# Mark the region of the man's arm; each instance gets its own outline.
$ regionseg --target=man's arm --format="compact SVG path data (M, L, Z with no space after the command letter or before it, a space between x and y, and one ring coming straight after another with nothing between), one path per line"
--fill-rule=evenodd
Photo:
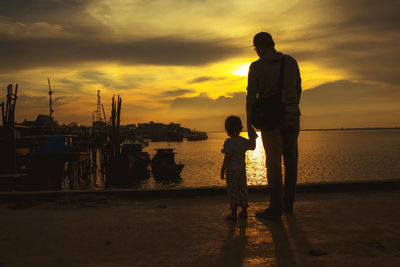
M289 56L285 56L285 63L284 76L282 92L283 102L290 106L294 106L298 105L300 101L301 87L301 81L299 69L297 62L293 57Z
M258 88L258 84L256 79L254 67L254 63L253 62L250 66L249 70L248 79L247 93L246 100L246 113L247 127L248 135L250 139L258 137L255 131L255 130L251 124L252 108L251 108L253 104L257 101L257 94L259 90Z

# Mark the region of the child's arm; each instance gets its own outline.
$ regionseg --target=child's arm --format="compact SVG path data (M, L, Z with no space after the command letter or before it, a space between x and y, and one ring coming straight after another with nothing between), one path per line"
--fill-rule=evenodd
M249 147L250 150L254 150L256 147L256 140L257 136L255 136L249 139L250 146Z
M230 154L225 154L223 163L221 169L221 173L220 175L221 179L225 179L225 175L226 169L229 163L231 156Z

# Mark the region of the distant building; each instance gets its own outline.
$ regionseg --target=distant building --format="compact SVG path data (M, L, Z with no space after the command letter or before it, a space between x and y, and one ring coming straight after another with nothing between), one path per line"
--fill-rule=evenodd
M173 123L166 124L160 123L156 123L153 121L148 122L150 123L138 123L137 127L134 131L134 133L145 138L149 138L153 140L182 140L183 136L182 133L182 129L179 124Z

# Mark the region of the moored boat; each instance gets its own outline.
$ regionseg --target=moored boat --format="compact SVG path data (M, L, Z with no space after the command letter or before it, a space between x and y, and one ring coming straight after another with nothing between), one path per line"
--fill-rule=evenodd
M161 179L166 178L164 179L173 178L179 176L184 166L184 164L176 164L175 159L175 153L173 152L174 148L170 148L166 149L156 149L157 153L156 154L152 159L151 164L153 176L157 179Z
M149 169L148 169L150 162L150 157L148 153L142 151L142 143L135 143L133 144L123 144L122 146L121 157L125 164L124 168L125 167L130 176L137 177L147 177Z
M193 133L187 137L187 140L190 141L195 141L204 140L208 139L208 137L207 133L203 132L195 132Z

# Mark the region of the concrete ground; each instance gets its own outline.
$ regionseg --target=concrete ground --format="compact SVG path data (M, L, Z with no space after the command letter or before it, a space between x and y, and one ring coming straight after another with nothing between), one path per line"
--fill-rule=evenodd
M60 198L50 202L21 200L2 201L0 205L0 266L171 266L356 266L400 266L400 190L365 192L298 193L294 214L285 214L280 222L255 219L254 212L266 207L267 195L260 193L250 193L250 218L229 223L223 216L229 212L226 196L221 194L212 196L144 198L120 198L101 195L83 194Z

